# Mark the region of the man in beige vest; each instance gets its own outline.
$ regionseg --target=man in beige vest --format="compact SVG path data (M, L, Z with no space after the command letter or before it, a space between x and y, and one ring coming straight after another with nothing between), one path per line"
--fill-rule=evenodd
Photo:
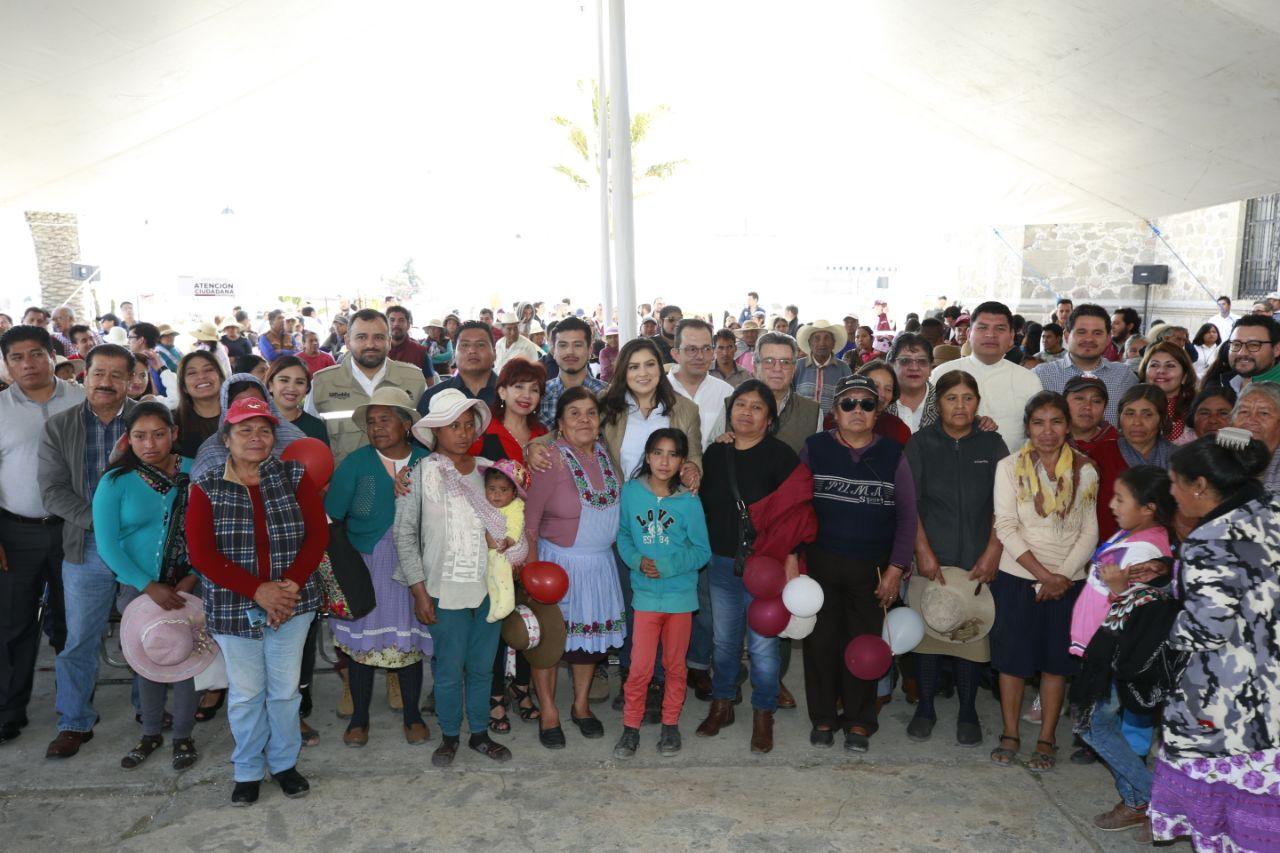
M388 359L391 344L389 323L385 315L375 309L362 309L351 318L346 337L347 352L338 364L324 369L314 375L305 410L325 421L336 464L340 464L347 454L368 443L367 435L350 419L356 407L369 401L374 391L383 387L397 387L407 392L415 406L425 390L425 379L421 368Z

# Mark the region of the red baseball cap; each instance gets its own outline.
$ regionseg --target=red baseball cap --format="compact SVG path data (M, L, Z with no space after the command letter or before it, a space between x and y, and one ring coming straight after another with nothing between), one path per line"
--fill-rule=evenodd
M235 401L228 410L224 419L227 424L236 424L254 418L264 418L270 421L273 426L278 425L279 421L266 402L255 397L246 396Z

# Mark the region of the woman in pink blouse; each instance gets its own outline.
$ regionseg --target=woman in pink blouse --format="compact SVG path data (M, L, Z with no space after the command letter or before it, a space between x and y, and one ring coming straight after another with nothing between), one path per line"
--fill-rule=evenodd
M561 564L569 576L569 590L559 604L565 618L567 635L564 659L572 666L574 696L570 717L585 738L602 738L605 728L591 712L587 699L594 669L612 647L620 646L625 636L625 608L612 548L618 532L621 477L599 437L600 420L596 397L582 385L567 390L557 403L556 420L559 438L551 445L552 467L535 475L526 503L525 520L531 558ZM541 710L539 741L550 750L565 747L565 739L555 701L556 671L554 667L532 670Z

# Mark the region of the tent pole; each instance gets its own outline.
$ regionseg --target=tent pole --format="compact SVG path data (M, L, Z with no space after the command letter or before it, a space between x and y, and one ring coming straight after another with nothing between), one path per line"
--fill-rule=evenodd
M620 342L624 342L636 336L637 330L633 215L631 146L625 34L625 0L609 0L610 60L610 95L612 142L611 152L613 183L612 187L615 245L615 280L617 284Z
M598 162L600 265L600 283L603 294L604 317L603 324L605 328L614 322L615 304L611 266L612 262L610 242L609 200L609 129L610 125L607 104L605 66L605 37L606 25L604 0L597 0L597 86Z

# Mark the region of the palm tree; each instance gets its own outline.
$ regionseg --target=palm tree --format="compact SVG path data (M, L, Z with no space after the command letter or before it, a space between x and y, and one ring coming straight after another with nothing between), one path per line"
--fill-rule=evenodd
M601 102L598 83L593 79L590 83L590 96L593 133L588 135L578 123L563 115L552 116L552 122L568 130L568 140L576 155L575 165L558 164L551 168L566 176L577 188L585 190L592 188L593 177L598 178L600 171L599 132L600 128ZM671 111L667 105L658 105L651 110L635 114L631 120L631 133L633 185L637 190L649 179L662 180L671 177L679 166L687 162L683 159L654 163L642 167L636 153L639 144L645 140L657 116ZM579 80L578 90L586 95L586 82ZM636 197L643 196L642 192L635 192ZM605 110L610 105L606 97Z

